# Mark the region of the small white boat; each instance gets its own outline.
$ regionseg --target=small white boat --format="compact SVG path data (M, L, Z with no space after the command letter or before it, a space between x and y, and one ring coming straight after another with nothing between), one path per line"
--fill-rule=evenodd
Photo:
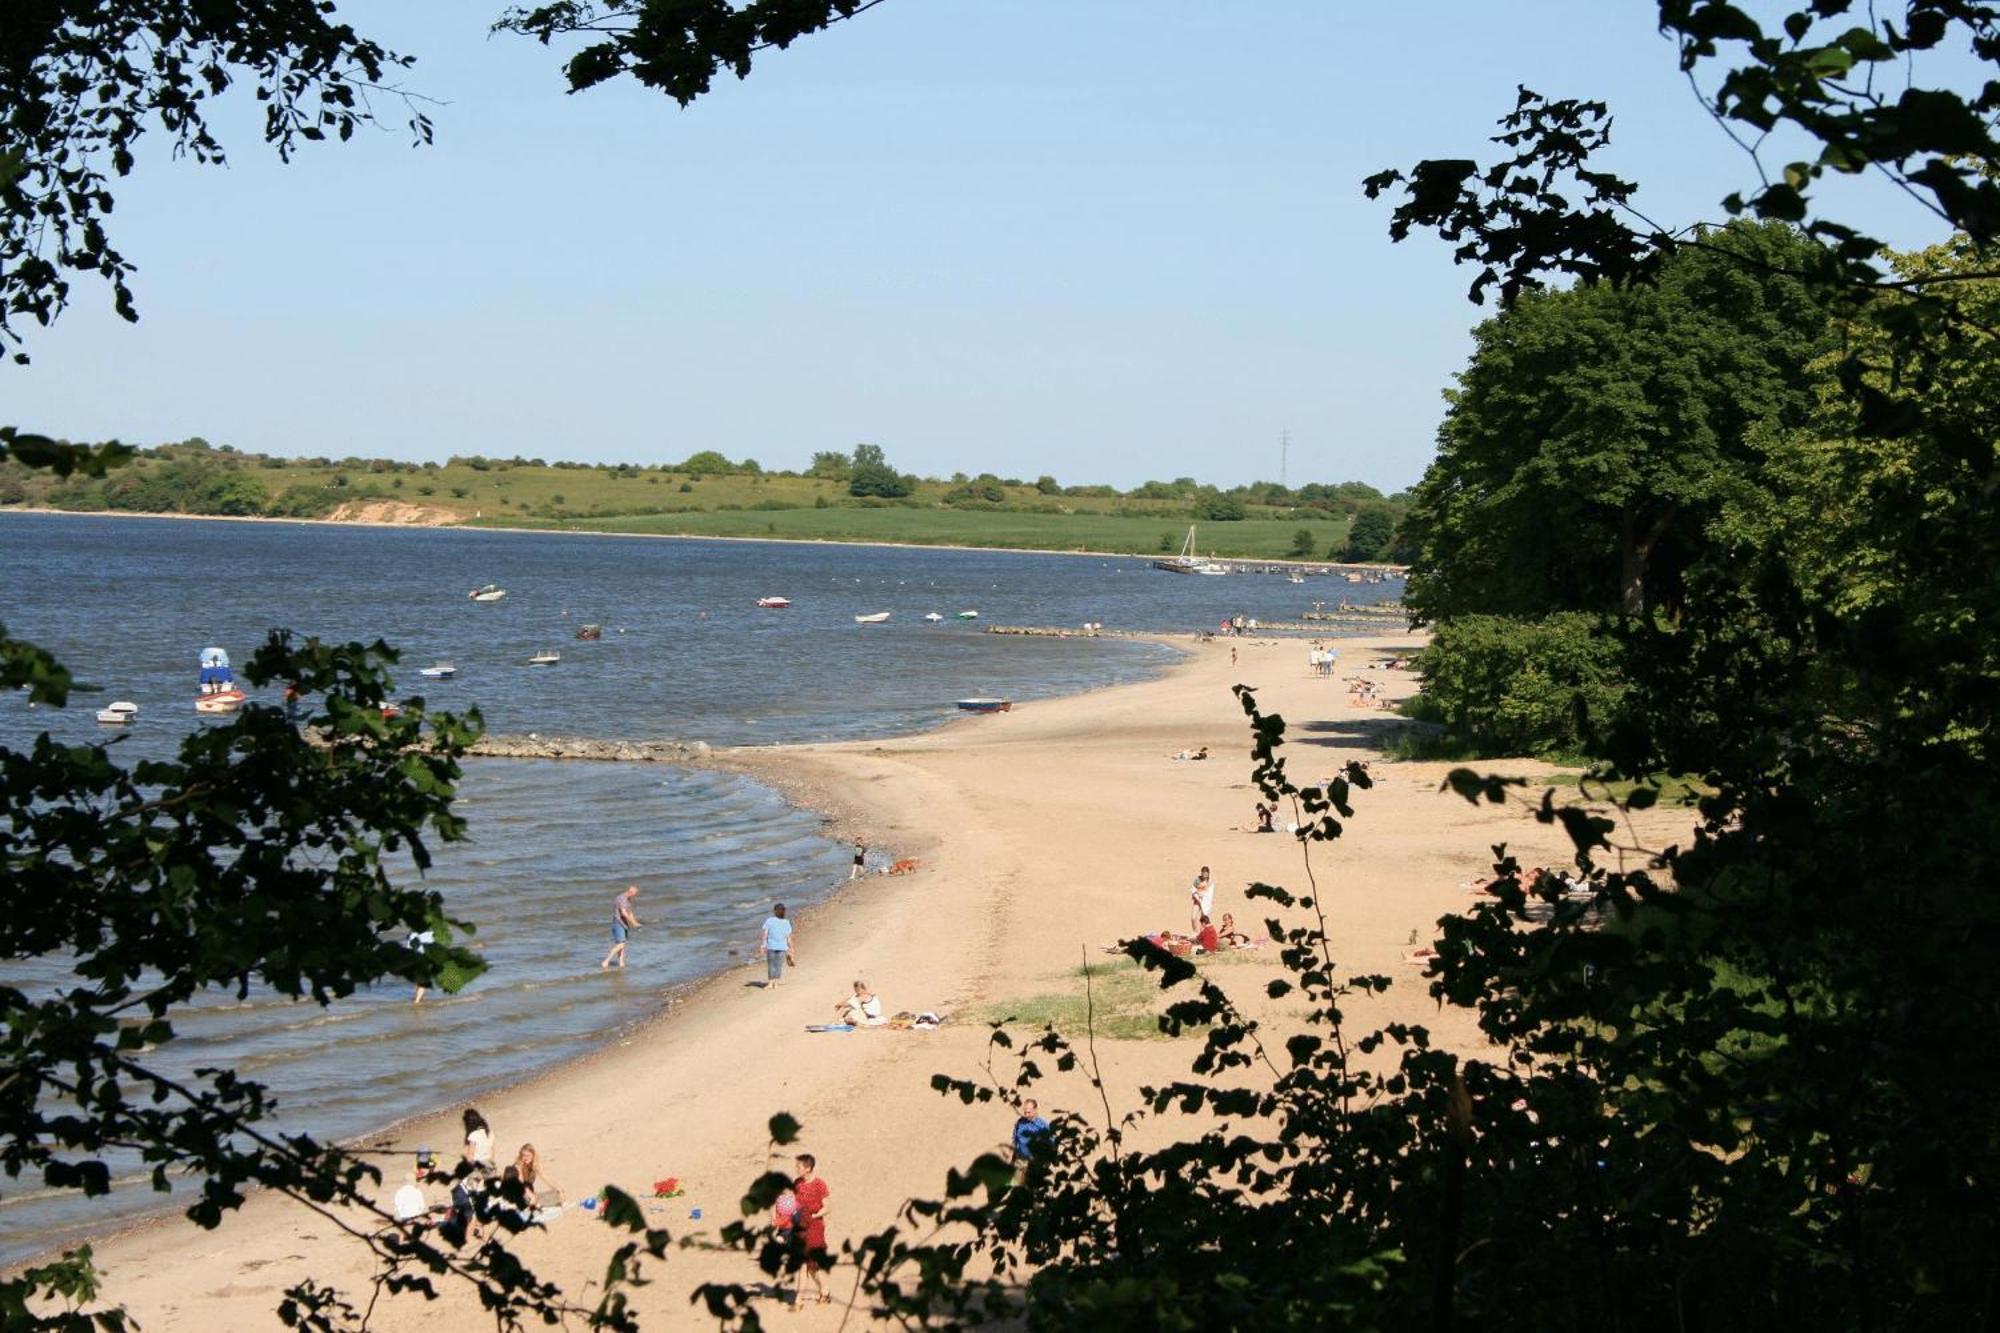
M1229 574L1229 569L1225 566L1211 562L1205 562L1194 566L1193 571L1196 575L1213 576L1219 576Z
M553 650L544 650L533 655L528 661L528 665L552 665L560 662L560 653Z
M433 679L450 679L456 676L456 668L454 664L447 662L438 662L431 666L422 669L420 673L423 677Z
M760 597L756 603L757 607L765 609L788 609L792 604L790 600L781 596Z
M935 612L925 614L924 619L928 622L936 623L944 621L944 617L939 613Z
M489 584L471 591L468 595L471 601L486 603L497 602L506 596L505 590L496 584Z
M957 619L964 620L973 620L979 618L979 612L975 609L966 609L957 613Z
M875 624L884 623L890 620L891 616L890 612L885 611L866 615L858 615L854 617L855 623L860 624Z
M134 721L138 713L138 704L128 701L118 701L110 704L96 713L96 721L106 725L128 725Z

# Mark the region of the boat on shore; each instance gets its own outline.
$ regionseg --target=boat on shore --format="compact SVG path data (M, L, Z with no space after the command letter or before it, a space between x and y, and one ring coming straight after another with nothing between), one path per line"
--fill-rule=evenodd
M762 609L787 609L793 604L789 599L781 596L770 596L757 599L756 606Z
M489 584L473 590L468 595L470 600L483 603L498 602L506 597L506 591L497 584Z
M972 697L956 700L956 706L959 710L974 713L995 713L1011 711L1011 700L1003 698L989 697Z
M441 661L421 670L419 675L431 679L451 679L455 677L457 669L453 663Z
M137 704L129 701L117 701L96 712L96 719L100 724L121 726L130 724L135 721L139 710Z
M865 615L856 615L853 620L858 624L875 624L884 623L890 620L891 612L884 611Z
M553 650L545 650L535 653L528 661L528 665L553 665L561 662L560 653Z

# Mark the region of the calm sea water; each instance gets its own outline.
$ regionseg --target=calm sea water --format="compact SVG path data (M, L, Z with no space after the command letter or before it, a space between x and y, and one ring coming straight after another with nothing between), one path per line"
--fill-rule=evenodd
M985 636L978 624L1072 624L1187 632L1234 614L1292 620L1315 599L1379 600L1399 586L1165 576L1139 560L767 543L657 541L563 535L0 515L0 620L101 688L56 711L0 699L0 745L21 746L42 730L71 742L108 742L121 759L167 754L191 729L197 653L218 644L240 664L273 626L337 640L382 638L403 650L398 687L444 707L480 706L492 731L580 736L700 739L737 745L907 733L954 717L953 699L975 693L1029 700L1144 677L1173 657L1154 643ZM276 1090L287 1122L327 1136L354 1135L517 1079L613 1035L657 1010L666 991L738 962L771 900L811 904L844 878L848 853L767 788L736 776L671 767L489 760L469 762L460 802L472 839L442 850L428 876L458 916L475 921L491 970L461 993L410 1006L406 988L384 988L322 1008L266 995L198 1004L180 1018L166 1067L227 1066ZM120 1189L107 1201L43 1194L25 1180L0 1187L0 1263L162 1203L149 1189ZM644 886L631 969L600 974L612 895L627 881ZM0 978L33 988L62 984L60 963L0 960ZM139 703L140 722L115 740L91 719L112 698ZM441 658L459 666L455 681L425 682L415 670ZM488 581L508 588L503 603L475 604L465 594ZM926 624L922 615L978 609L981 622ZM525 659L543 647L561 651L560 666L528 667ZM585 621L605 626L601 642L572 639ZM790 611L756 609L767 594L792 598ZM853 616L889 610L889 624L859 627Z

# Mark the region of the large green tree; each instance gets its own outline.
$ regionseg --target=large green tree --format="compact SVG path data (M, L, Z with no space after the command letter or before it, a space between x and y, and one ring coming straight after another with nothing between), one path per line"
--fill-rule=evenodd
M1450 395L1437 458L1418 487L1406 524L1418 554L1408 602L1427 617L1581 611L1635 615L1680 602L1686 568L1705 547L1704 529L1725 497L1761 464L1760 428L1798 426L1815 406L1805 367L1836 344L1840 333L1825 299L1799 274L1819 260L1823 248L1784 224L1734 223L1667 258L1648 284L1582 283L1565 290L1529 292L1476 329L1474 354Z

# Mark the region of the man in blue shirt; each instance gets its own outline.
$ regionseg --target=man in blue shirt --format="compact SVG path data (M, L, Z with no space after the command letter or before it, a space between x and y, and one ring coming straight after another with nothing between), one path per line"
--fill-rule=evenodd
M780 984L786 963L793 960L791 956L792 923L787 919L787 909L783 903L774 904L772 915L763 923L759 952L767 960L767 990Z
M1048 1121L1039 1115L1037 1101L1025 1098L1020 1104L1019 1113L1012 1135L1013 1152L1018 1166L1025 1167L1040 1150L1041 1142L1050 1127Z

